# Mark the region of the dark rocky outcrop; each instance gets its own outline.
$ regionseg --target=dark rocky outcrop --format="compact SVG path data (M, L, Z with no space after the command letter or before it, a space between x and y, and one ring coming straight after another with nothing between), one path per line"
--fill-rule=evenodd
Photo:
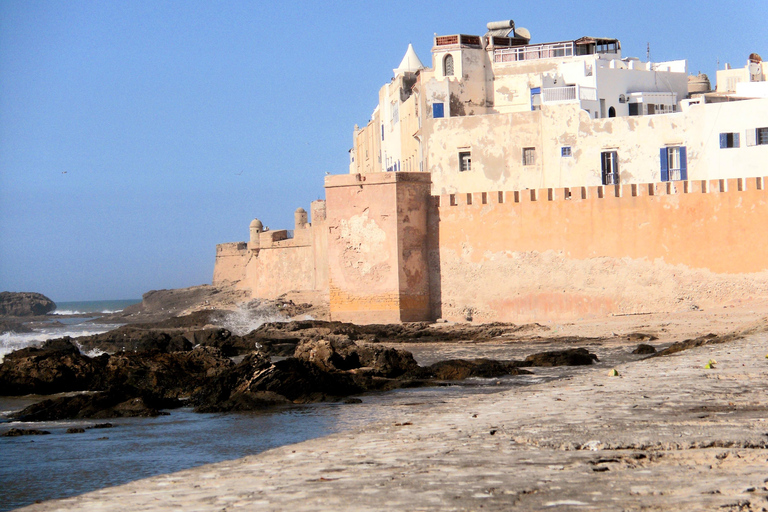
M129 397L125 391L109 391L68 396L45 400L31 405L12 415L11 418L21 421L51 421L67 419L77 419L90 418L95 419L125 417L152 417L162 415L158 408L168 408L169 403L142 397Z
M373 375L392 378L416 371L419 367L415 360L410 352L367 343L355 343L346 336L336 336L328 340L304 341L298 345L295 351L295 357L314 364L325 372L349 370L363 368Z
M656 352L653 356L665 356L693 348L705 345L720 344L730 342L741 338L741 335L737 334L730 334L721 336L711 333L703 336L674 343L665 349Z
M152 353L139 353L121 352L108 357L101 372L95 376L90 390L123 389L134 394L150 395L168 399L177 399L191 395L210 378L233 366L232 360L222 355L218 349L211 347L197 347L191 351L167 353L160 352Z
M0 335L7 332L20 333L28 333L33 331L27 327L23 324L19 322L7 320L0 320Z
M46 341L41 347L29 347L7 354L0 366L0 395L48 394L91 389L94 375L105 366L103 359L93 359L82 355L69 337Z
M0 436L5 437L14 437L32 435L47 435L51 432L42 430L32 429L25 429L11 428L11 429L1 434Z
M127 349L91 358L82 354L70 338L47 341L41 348L28 348L11 353L0 366L0 394L13 395L32 393L45 394L79 391L84 393L53 398L30 406L13 417L25 421L158 415L161 409L179 407L185 399L199 411L249 410L282 404L340 400L359 393L434 384L440 381L480 377L487 378L527 373L522 367L590 364L598 358L583 348L533 354L524 361L497 361L485 359L444 361L421 368L409 352L371 342L384 331L397 336L401 326L383 326L380 330L366 331L367 327L348 324L307 321L272 326L247 336L235 336L225 329L213 328L195 330L172 328L167 330L149 329L139 326L123 327L102 335L79 338L76 342L86 349L99 348ZM282 344L295 347L288 357L273 362L269 354L252 349L268 338L276 346ZM226 355L251 349L237 365Z
M656 348L650 345L640 343L632 352L632 354L639 355L648 355L656 353Z
M518 361L502 361L486 359L456 359L437 362L427 367L422 370L423 377L441 380L461 380L472 377L491 378L509 375L531 374L532 372L519 368L526 365Z
M55 303L47 297L39 293L29 292L0 292L0 316L24 317L33 316L44 315L56 309Z
M526 357L525 362L530 363L528 366L548 367L557 366L568 366L591 365L594 361L598 361L597 355L590 353L586 348L573 348L564 350L550 351L534 354Z

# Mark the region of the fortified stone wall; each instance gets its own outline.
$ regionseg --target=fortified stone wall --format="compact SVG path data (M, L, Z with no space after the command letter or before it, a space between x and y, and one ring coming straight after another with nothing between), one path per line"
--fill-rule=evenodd
M431 299L434 318L521 321L569 319L590 315L663 311L685 307L695 308L753 296L768 296L768 194L765 189L767 178L719 180L477 193L434 196L429 225Z
M291 291L328 291L328 281L327 234L325 224L325 201L314 201L311 206L312 224L308 223L308 214L301 208L296 210L294 230L292 234L287 230L263 230L261 223L256 220L251 225L251 233L250 242L218 244L213 279L213 285L233 285L237 288L250 290L252 298L265 298L272 299Z
M387 173L328 176L326 181L330 310L332 320L350 321L360 323L385 323L428 320L430 316L429 291L426 244L430 179L427 173Z

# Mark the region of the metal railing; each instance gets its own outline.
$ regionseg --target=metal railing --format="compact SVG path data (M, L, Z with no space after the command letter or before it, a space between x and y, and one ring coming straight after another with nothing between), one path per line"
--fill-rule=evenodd
M569 57L575 55L575 46L573 42L565 42L563 43L556 43L536 45L530 45L507 48L499 48L494 50L494 63L531 60L560 57Z

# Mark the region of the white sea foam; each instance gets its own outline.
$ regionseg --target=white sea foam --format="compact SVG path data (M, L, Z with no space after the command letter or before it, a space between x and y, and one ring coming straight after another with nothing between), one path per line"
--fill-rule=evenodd
M56 326L46 327L30 333L19 333L9 332L0 334L0 364L7 353L31 346L39 346L46 340L68 336L73 337L94 335L102 333L115 328L115 325L90 324L75 324L77 325Z
M289 319L280 313L277 309L270 305L251 307L245 304L241 304L237 309L227 314L222 322L222 326L237 335L244 335L258 328L265 323L270 322L287 322Z
M87 315L96 313L103 314L111 314L118 313L124 310L120 309L116 309L112 310L108 309L97 311L91 311L69 310L56 310L49 314L54 315L66 316L71 315Z

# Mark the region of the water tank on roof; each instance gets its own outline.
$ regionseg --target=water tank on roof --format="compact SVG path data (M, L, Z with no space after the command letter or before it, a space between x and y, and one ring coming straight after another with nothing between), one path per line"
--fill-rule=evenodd
M699 75L692 75L688 76L688 95L697 94L710 92L711 88L711 85L707 75L702 73L697 74Z

